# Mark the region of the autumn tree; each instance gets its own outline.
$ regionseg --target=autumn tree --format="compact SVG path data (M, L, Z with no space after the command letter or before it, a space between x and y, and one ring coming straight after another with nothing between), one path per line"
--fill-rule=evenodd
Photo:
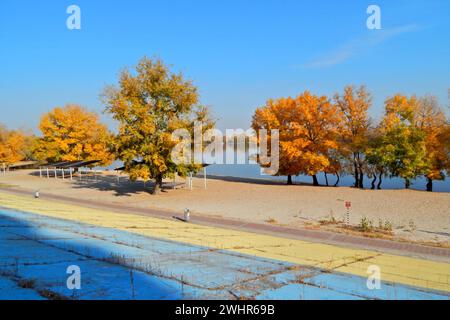
M373 102L371 96L363 85L356 90L354 86L346 86L342 95L336 94L334 98L334 102L342 115L342 121L339 125L340 130L339 149L347 160L351 164L353 173L355 180L354 186L360 188L364 187L363 183L364 171L363 169L365 165L364 160L365 152L368 142L368 131L370 127L370 120L368 114L368 110Z
M426 156L429 166L425 173L427 180L427 191L433 191L433 180L443 180L445 177L445 172L448 160L448 154L446 151L445 131L447 130L446 126L447 126L445 114L439 105L436 97L430 96L426 96L419 99L417 105L414 116L414 125L425 133Z
M287 149L288 157L296 158L300 158L300 172L304 174L312 176L314 186L318 185L317 173L321 172L330 167L331 163L330 158L330 150L337 150L338 146L336 139L337 137L337 127L341 120L340 114L335 105L332 104L326 96L315 96L306 91L295 99L297 110L295 121L293 124L296 138L292 144Z
M42 116L39 127L42 135L36 142L34 149L34 154L37 159L50 162L85 160L99 160L101 165L108 165L115 159L110 149L111 135L105 125L101 124L97 114L89 111L82 107L77 105L68 105L62 108L57 107L48 113Z
M329 186L328 178L328 174L332 174L336 176L336 181L334 185L334 187L338 187L340 180L340 173L342 170L342 165L343 159L342 154L339 149L339 148L335 149L330 149L328 153L329 164L324 170L326 185Z
M380 190L383 181L383 177L389 174L389 169L390 165L396 161L395 156L394 148L389 142L389 138L386 129L381 125L374 129L369 132L369 137L367 146L366 151L366 160L370 171L372 176L372 189L376 189Z
M424 174L429 169L429 162L427 158L426 139L426 135L424 131L415 125L415 116L418 109L418 101L416 97L408 97L401 95L397 95L387 99L385 103L385 115L379 127L381 137L378 152L382 156L389 171L393 176L397 176L404 179L406 188L410 188L410 182L418 176Z
M277 100L268 100L265 106L256 109L252 122L252 128L255 130L259 138L259 130L263 129L267 131L270 140L270 134L271 130L279 130L279 169L276 175L281 176L287 176L287 184L292 185L292 175L298 175L300 171L298 162L290 157L288 157L287 150L296 138L295 134L295 130L292 125L294 113L296 110L295 100L291 98L281 98Z
M252 127L257 131L262 128L268 130L279 129L280 149L280 163L278 175L288 175L288 184L292 183L291 176L303 173L312 177L314 186L318 185L317 173L331 167L330 151L337 148L336 136L339 120L339 112L326 96L316 96L306 91L295 98L282 98L278 100L269 100L265 106L257 109L253 118Z
M440 137L441 142L444 147L444 152L446 155L446 170L447 176L450 176L450 122L448 119L447 121L444 130L442 130L442 133Z
M24 131L20 130L8 130L5 126L0 124L0 163L3 163L7 165L23 160L28 160L29 152L28 152L31 138L33 137L27 135Z
M160 193L164 177L172 177L176 174L184 176L190 171L197 171L201 168L201 164L192 162L179 164L171 158L171 153L176 143L172 138L172 133L178 129L186 129L192 133L195 121L201 122L204 129L213 127L213 125L206 108L198 106L198 96L197 89L191 81L185 80L181 74L172 73L162 61L143 58L138 64L134 71L124 70L120 75L118 87L109 87L104 90L103 97L107 110L119 124L119 132L115 140L115 150L119 159L123 160L125 169L133 181L139 178L146 180L154 179L156 183L152 193Z

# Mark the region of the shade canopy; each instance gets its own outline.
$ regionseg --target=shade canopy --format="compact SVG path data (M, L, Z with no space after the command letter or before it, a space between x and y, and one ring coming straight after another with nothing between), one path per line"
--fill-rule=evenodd
M71 168L75 168L86 167L100 162L100 160L91 160L87 161L68 161L53 163L48 163L40 167L49 168L55 168L60 169Z

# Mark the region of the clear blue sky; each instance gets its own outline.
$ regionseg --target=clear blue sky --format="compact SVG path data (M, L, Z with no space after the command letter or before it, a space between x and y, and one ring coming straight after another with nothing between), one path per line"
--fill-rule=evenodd
M98 97L103 87L116 82L118 73L124 66L132 66L143 56L158 56L193 80L200 90L201 102L211 106L221 128L248 128L254 110L268 99L297 94L307 89L317 93L330 95L340 90L347 84L366 84L375 97L371 114L376 117L381 115L384 98L397 92L422 94L429 93L438 96L442 105L446 107L450 104L448 93L450 86L450 0L330 1L231 0L215 1L106 1L100 0L42 1L0 0L0 98L1 122L12 128L25 127L36 130L40 115L54 107L76 102L100 113L104 109ZM371 4L380 5L382 14L382 30L367 30L366 25L366 7ZM70 31L66 27L66 7L76 3L81 9L81 30ZM103 114L102 119L112 126L113 121Z

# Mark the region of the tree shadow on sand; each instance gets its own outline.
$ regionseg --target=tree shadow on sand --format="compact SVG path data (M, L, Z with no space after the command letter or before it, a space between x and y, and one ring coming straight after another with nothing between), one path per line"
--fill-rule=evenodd
M79 189L93 189L101 191L113 191L115 196L129 196L140 193L151 193L155 185L154 181L148 181L144 183L144 181L131 181L127 176L123 175L118 177L111 175L96 175L90 174L82 175L81 180L78 174L75 174L71 181L69 176L65 176L65 180L71 182L72 188ZM163 192L174 188L174 184L169 182L163 182ZM33 172L29 174L35 176L40 176L39 172ZM53 172L49 179L55 179L55 175ZM59 172L58 176L58 180L62 180L62 176ZM47 179L46 175L41 178L43 179Z
M207 174L207 179L212 180L218 180L230 182L246 183L250 184L267 185L278 185L283 186L287 185L287 182L283 180L276 180L268 178L248 178L228 176L208 175ZM296 186L312 186L312 184L311 183L301 182L294 182L293 185ZM199 178L203 178L203 175L200 174L195 177Z
M115 196L129 196L140 193L151 193L155 185L154 181L149 181L145 182L141 180L137 181L131 181L127 175L119 175L121 176L98 174L95 176L91 173L89 174L83 174L81 178L78 174L73 175L71 182L73 188L84 189L94 189L102 191L113 191ZM268 178L248 178L228 176L206 175L207 179L211 180L250 184L259 185L285 186L288 184L283 180L276 180ZM182 182L163 182L162 192L166 192L173 189L182 187L186 184ZM294 182L292 186L312 186L312 183L300 182ZM55 179L55 173L51 171L49 179ZM29 174L35 176L40 176L40 172L33 172ZM201 174L194 176L199 179L203 179L203 175ZM61 173L57 173L58 180L62 179ZM64 179L70 181L70 177L66 174ZM46 173L42 175L42 179L47 179ZM322 185L321 185L321 187L327 187Z

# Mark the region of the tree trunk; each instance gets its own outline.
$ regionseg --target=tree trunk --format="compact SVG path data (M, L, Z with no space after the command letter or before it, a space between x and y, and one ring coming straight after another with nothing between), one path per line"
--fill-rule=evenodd
M353 154L354 160L353 158L354 162L353 164L354 166L354 172L355 182L354 187L357 188L358 188L359 184L359 174L357 162L356 155L356 153Z
M382 179L382 172L380 172L379 174L379 178L378 176L379 180L378 185L377 184L377 189L379 190L381 189Z
M335 184L334 183L334 187L337 187L340 181L340 177L339 173L335 172L337 173L335 174L337 178L337 180Z
M162 189L162 179L163 181L162 175L160 175L155 178L155 185L152 191L152 194L155 195L160 194Z
M429 192L432 192L433 190L433 180L429 178L427 178L426 190Z
M376 174L374 174L373 179L371 183L371 190L374 190L375 189L375 185L377 178Z
M324 173L326 184L326 186L329 186L328 177L327 178L327 173L326 172Z
M356 153L356 159L357 169L359 176L358 184L357 187L363 189L364 189L364 185L363 182L364 178L364 174L361 163L360 156L360 152Z
M359 180L358 188L364 189L364 184L363 182L364 178L364 174L361 172L360 171Z
M319 186L318 180L316 175L312 175L313 181L313 186Z
M291 175L288 175L287 185L288 183L288 185L292 185L293 184L292 177Z
M410 188L410 181L407 177L405 180L405 188L408 189Z

